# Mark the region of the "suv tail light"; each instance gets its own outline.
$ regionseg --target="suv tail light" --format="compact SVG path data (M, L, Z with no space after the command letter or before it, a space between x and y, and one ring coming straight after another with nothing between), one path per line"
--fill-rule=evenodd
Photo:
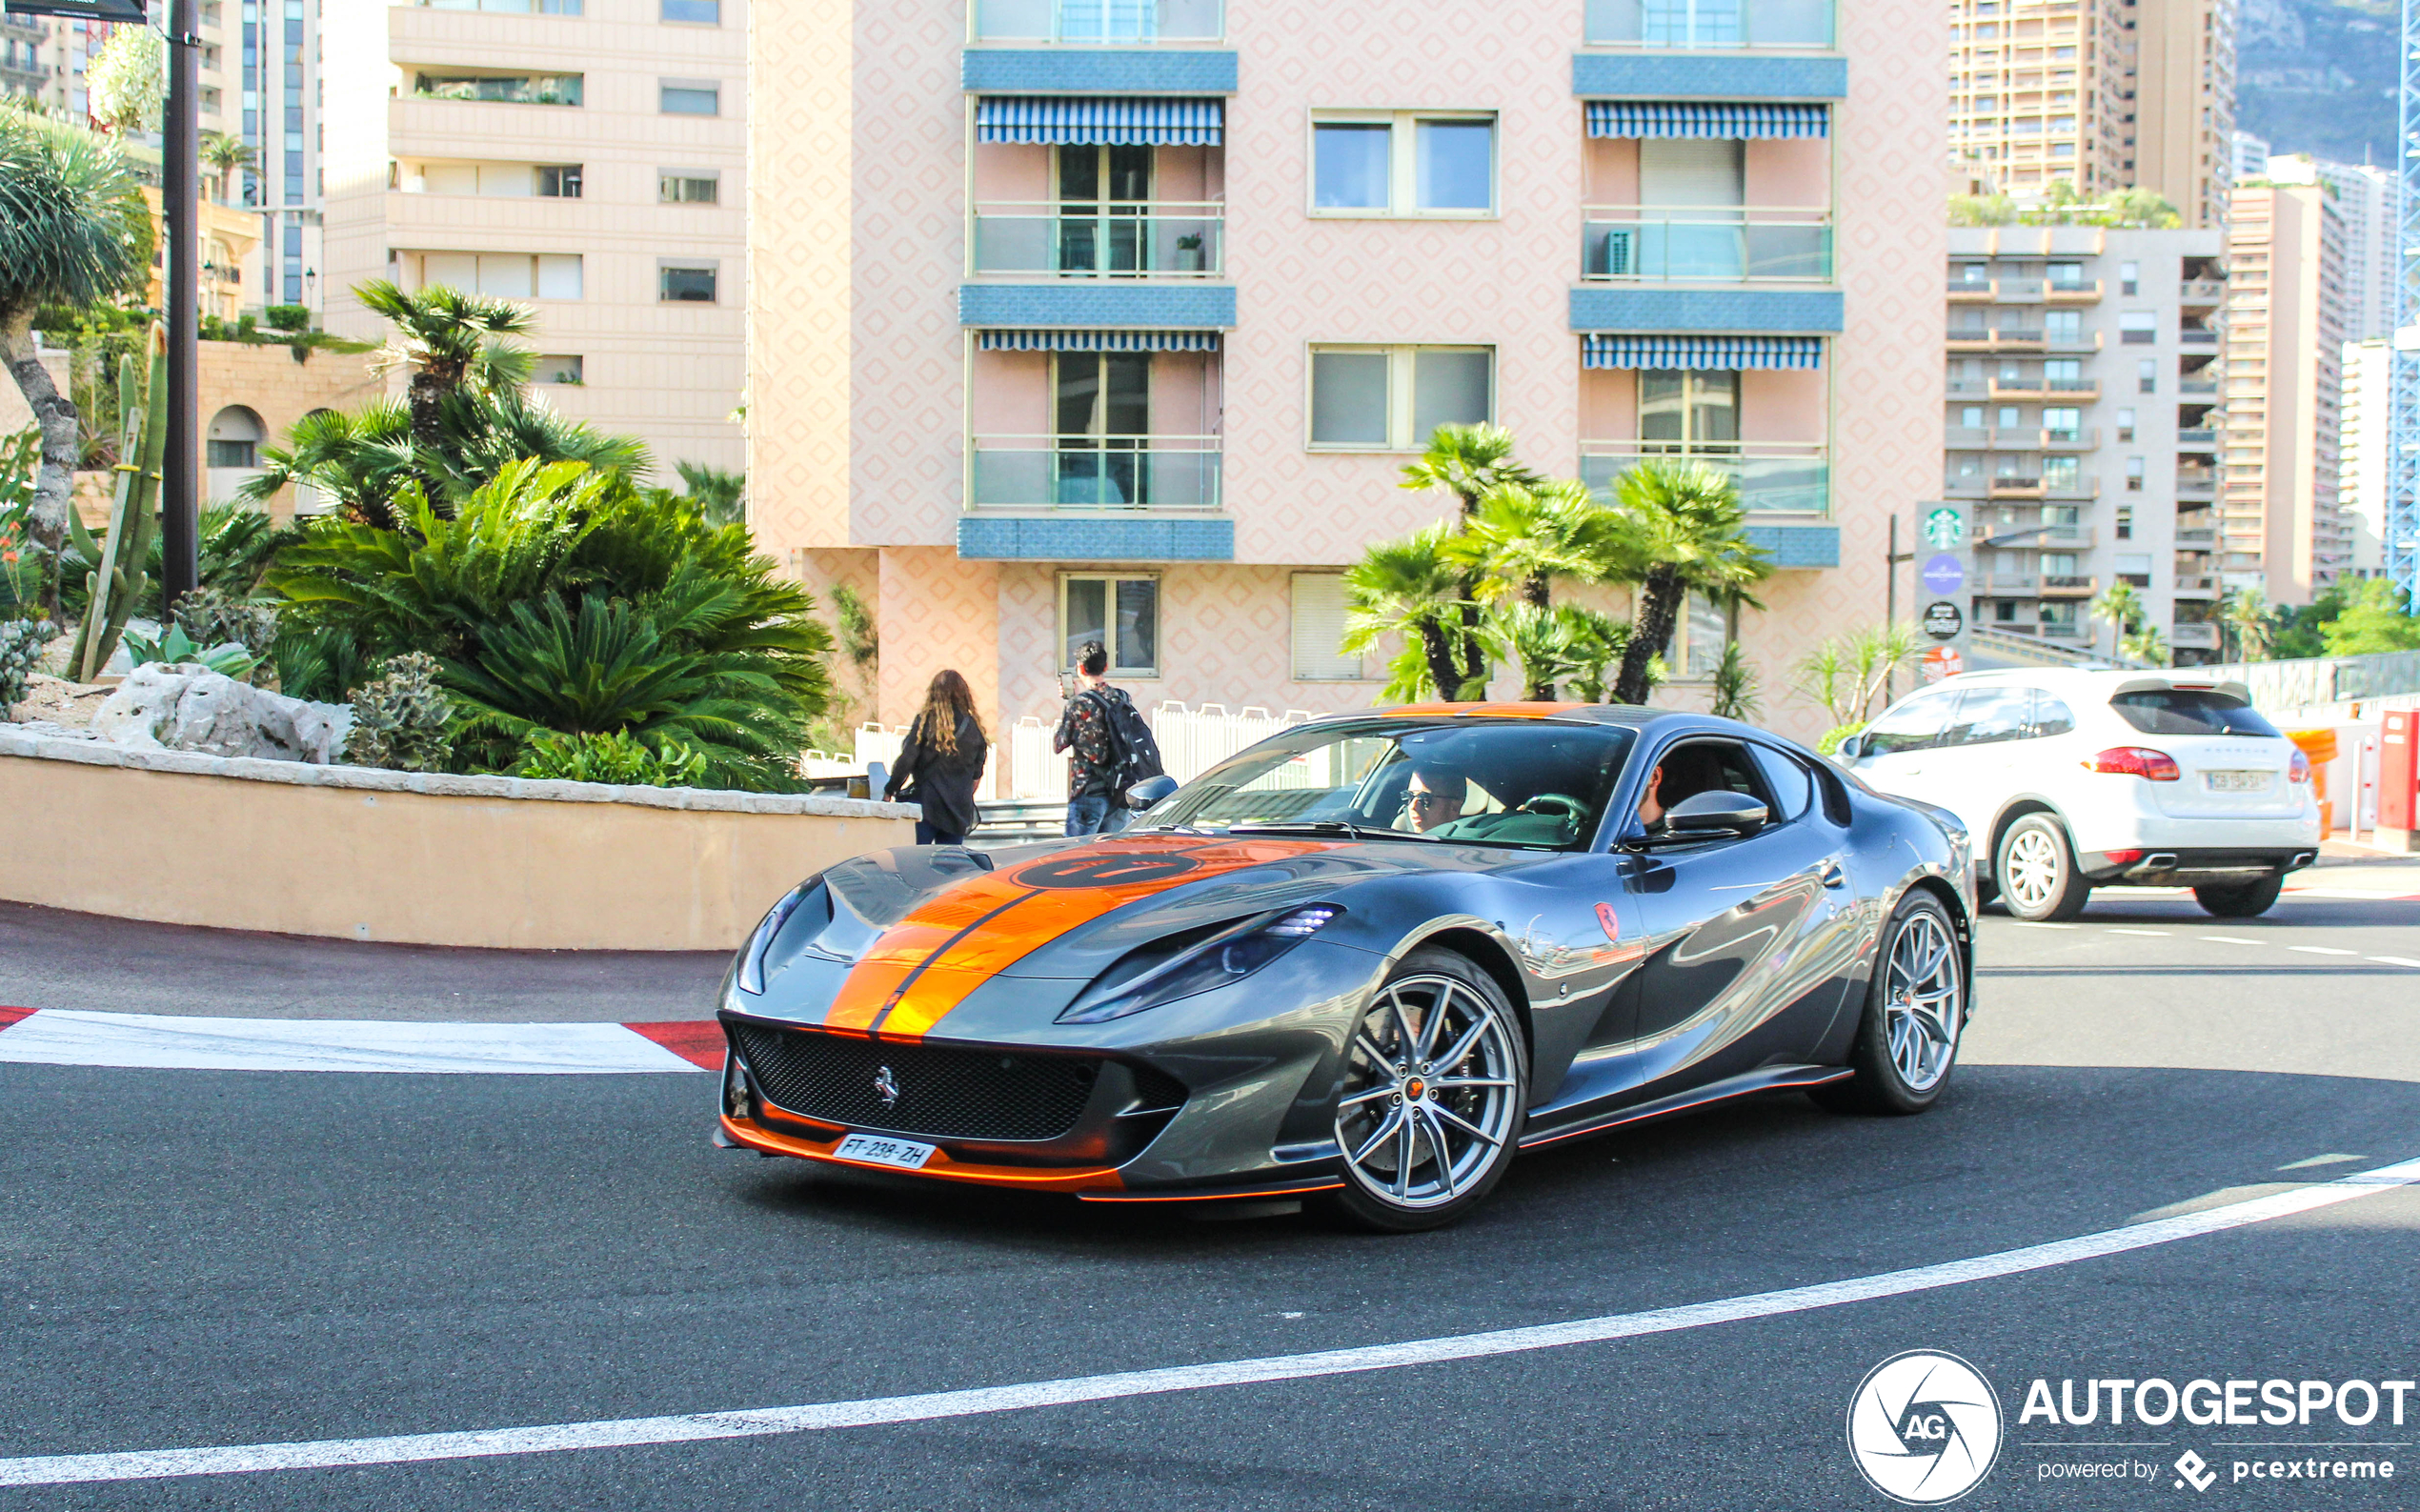
M2176 762L2168 754L2154 749L2140 747L2115 747L2103 750L2081 763L2087 769L2096 773L2131 776L2160 782L2173 782L2181 779L2181 772Z
M2298 749L2292 753L2289 769L2289 782L2293 784L2306 784L2311 781L2312 776L2311 765L2307 755Z

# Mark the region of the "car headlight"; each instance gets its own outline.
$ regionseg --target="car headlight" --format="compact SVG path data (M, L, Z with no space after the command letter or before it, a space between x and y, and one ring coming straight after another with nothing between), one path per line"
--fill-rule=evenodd
M802 904L821 890L820 876L810 878L776 902L756 927L743 948L736 981L740 990L753 996L764 993L768 956L774 957L776 972L797 953L806 941L783 939L784 926L797 915ZM813 920L819 926L821 917Z
M1342 910L1330 905L1313 905L1274 917L1262 916L1219 931L1194 944L1124 974L1113 970L1056 1018L1060 1023L1094 1023L1119 1018L1238 981L1267 966L1330 922Z

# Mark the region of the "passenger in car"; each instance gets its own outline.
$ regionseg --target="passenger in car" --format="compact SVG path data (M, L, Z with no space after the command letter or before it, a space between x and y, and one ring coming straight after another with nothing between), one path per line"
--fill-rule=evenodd
M1406 807L1410 827L1416 833L1425 833L1461 818L1466 799L1467 782L1462 772L1437 764L1416 764L1409 784Z

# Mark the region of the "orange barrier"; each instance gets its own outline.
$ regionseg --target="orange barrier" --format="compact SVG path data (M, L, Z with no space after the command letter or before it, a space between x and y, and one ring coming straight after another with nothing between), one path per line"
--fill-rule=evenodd
M2283 732L2304 754L2311 765L2314 793L2323 819L2323 834L2336 828L2329 803L2328 785L2328 769L2339 754L2337 735L2331 727Z

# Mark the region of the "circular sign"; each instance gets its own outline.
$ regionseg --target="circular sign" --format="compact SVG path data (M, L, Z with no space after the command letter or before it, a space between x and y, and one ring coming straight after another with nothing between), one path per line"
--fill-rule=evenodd
M1922 568L1921 580L1926 590L1937 595L1955 594L1965 583L1965 570L1956 556L1944 553L1930 557Z
M1963 673L1963 655L1956 647L1944 645L1931 648L1926 651L1920 659L1921 672L1925 682L1935 682Z
M1924 632L1935 640L1947 641L1955 638L1965 630L1963 614L1956 604L1946 600L1937 600L1926 607L1921 622Z
M1182 856L1141 854L1077 855L1047 858L1008 875L1020 885L1042 889L1082 889L1145 885L1166 881L1200 869L1200 862Z
M1928 512L1924 518L1921 529L1925 540L1938 550L1952 550L1964 543L1967 532L1962 514L1954 508L1944 506Z
M1860 1471L1875 1489L1892 1500L1910 1505L1938 1505L1958 1500L1982 1482L1995 1464L2004 1435L2001 1409L1995 1392L1974 1368L1955 1356L1919 1349L1892 1357L1869 1373L1854 1393L1847 1416L1847 1445Z

